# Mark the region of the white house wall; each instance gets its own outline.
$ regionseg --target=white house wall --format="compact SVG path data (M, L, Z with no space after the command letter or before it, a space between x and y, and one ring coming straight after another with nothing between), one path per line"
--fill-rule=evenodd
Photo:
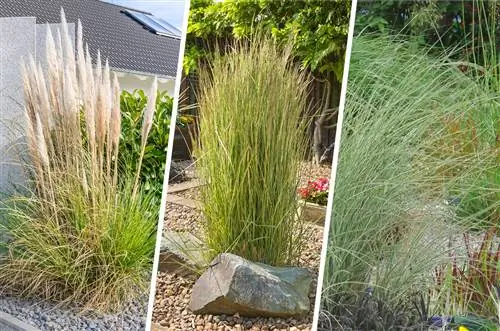
M153 76L146 75L142 75L120 72L122 71L114 71L117 75L120 86L121 89L131 92L135 89L141 89L147 93L145 94L149 93L153 80ZM170 79L158 77L158 89L163 90L167 90L169 95L173 96L174 93L175 81L174 79Z
M21 72L21 59L28 60L30 54L46 68L45 45L47 25L37 25L35 17L25 17L23 18L0 18L0 194L9 193L15 186L22 187L25 183L24 172L19 161L19 157L26 148L23 137L25 131L23 91ZM51 23L50 27L54 33L60 25ZM74 37L74 24L69 24L70 33Z

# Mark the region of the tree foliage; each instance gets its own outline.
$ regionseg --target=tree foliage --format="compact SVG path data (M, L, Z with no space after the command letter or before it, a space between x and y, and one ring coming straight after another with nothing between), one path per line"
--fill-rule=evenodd
M500 3L477 0L448 1L436 0L403 0L369 1L358 1L356 21L356 29L381 32L392 34L402 34L410 36L420 44L435 45L447 47L454 46L467 46L472 42L471 37L478 37L477 33L478 29L488 29L488 25L494 20L498 21L500 12ZM499 34L498 29L494 33ZM480 39L486 39L486 35Z
M248 36L257 28L268 32L281 43L292 42L295 58L301 63L302 67L321 74L331 72L340 80L342 74L348 30L350 6L350 1L346 0L325 1L317 0L304 0L300 1L284 0L264 0L215 2L210 0L193 0L191 5L188 29L187 46L184 62L185 73L189 74L196 70L198 63L204 59L217 44L221 45L230 40L243 38Z

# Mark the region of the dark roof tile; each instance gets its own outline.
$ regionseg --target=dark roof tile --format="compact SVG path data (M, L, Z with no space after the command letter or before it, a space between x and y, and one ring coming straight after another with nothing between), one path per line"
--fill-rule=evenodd
M79 18L82 22L84 43L88 43L89 49L94 59L99 49L103 58L108 58L111 67L119 70L148 73L164 76L176 77L180 39L158 35L148 30L122 11L128 8L96 0L34 0L30 1L24 0L0 0L0 17L36 17L38 24L60 22L60 9L63 8L68 22L76 23Z

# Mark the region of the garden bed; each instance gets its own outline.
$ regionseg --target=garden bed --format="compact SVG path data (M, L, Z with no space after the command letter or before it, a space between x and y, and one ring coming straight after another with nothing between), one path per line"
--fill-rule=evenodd
M126 305L121 312L113 314L101 314L94 312L90 312L82 313L78 306L73 306L66 308L61 308L55 303L40 300L26 299L16 297L0 296L0 311L7 313L22 321L38 328L42 331L51 331L66 330L70 331L83 330L89 331L110 330L130 331L141 330L145 328L147 311L148 297L145 293L141 298ZM0 323L0 330L2 330Z
M308 315L301 318L290 318L286 319L272 318L249 318L236 315L230 316L195 315L188 310L189 299L195 279L188 277L184 277L170 273L158 273L156 297L153 315L154 330L184 330L188 329L203 330L310 330L312 326L313 311L316 288L316 281L318 273L323 232L321 227L309 224L305 226L304 245L301 258L300 265L306 267L313 275L314 280L309 294L311 306L311 310ZM202 216L198 210L172 203L167 203L164 228L177 231L187 231L200 235Z
M316 281L318 273L323 235L323 228L317 225L306 223L303 235L304 240L300 262L300 266L305 267L312 273L314 281L311 286L309 295L311 307L309 314L303 317L282 319L278 318L249 318L237 315L231 316L196 315L189 311L188 306L192 288L196 279L190 276L185 277L171 273L160 272L158 275L155 306L153 312L153 330L177 330L181 329L210 330L310 330L312 326L313 311L316 288ZM203 237L201 224L203 215L198 209L189 207L178 203L167 202L164 223L164 229L172 230L180 232L189 232L201 238ZM304 162L301 168L300 183L305 183L312 178L330 176L331 168L327 166L315 166L308 162ZM199 187L192 187L185 190L173 192L176 196L190 200L199 200Z

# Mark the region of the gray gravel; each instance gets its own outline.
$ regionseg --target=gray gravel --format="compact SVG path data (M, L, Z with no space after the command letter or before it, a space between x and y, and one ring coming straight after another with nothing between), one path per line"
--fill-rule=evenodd
M121 313L104 315L97 313L89 312L84 315L75 307L71 308L59 308L55 303L29 299L24 299L4 296L0 297L0 310L13 316L44 331L57 331L61 330L76 331L132 331L145 330L148 299L146 293L142 298L126 305L125 309Z

